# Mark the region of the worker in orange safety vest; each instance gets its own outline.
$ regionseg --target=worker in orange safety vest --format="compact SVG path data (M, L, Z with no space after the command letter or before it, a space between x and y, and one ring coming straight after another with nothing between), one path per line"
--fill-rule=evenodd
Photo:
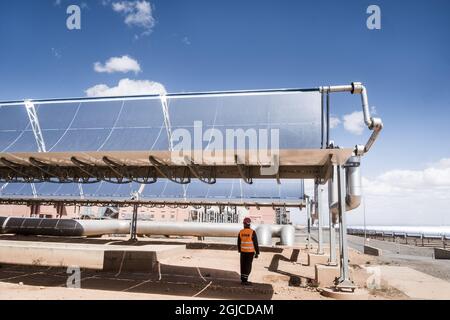
M254 258L258 259L260 252L259 248L257 235L255 231L251 227L251 218L244 218L244 229L240 231L238 238L238 250L241 256L240 258L241 270L241 277L242 285L252 285L248 280L252 270L253 260Z

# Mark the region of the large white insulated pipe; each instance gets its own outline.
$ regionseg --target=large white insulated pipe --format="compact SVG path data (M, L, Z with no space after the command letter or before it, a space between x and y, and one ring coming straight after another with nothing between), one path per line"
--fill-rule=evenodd
M349 159L349 160L345 169L346 175L346 196L345 201L346 207L346 211L351 211L357 208L361 205L362 199L362 183L360 163L360 157L353 157ZM333 186L329 186L329 199L331 204L330 209L333 214L333 219L336 223L338 214L338 191L336 172L333 181Z
M26 218L4 218L0 217L0 234L8 234L50 236L73 237L78 237L85 236L90 237L106 235L119 235L130 234L131 226L131 222L123 220L105 220L101 221L93 220L46 219ZM242 228L241 224L190 223L157 222L139 221L137 225L137 233L143 235L214 237L237 237ZM294 246L295 234L295 227L288 225L261 225L254 225L261 246L271 246L273 237L281 239L280 245L290 246Z
M346 210L349 211L353 210L357 208L361 205L362 197L362 183L361 170L360 165L356 167L350 167L346 168Z
M83 232L82 236L92 237L97 236L101 236L106 234L111 235L115 235L128 234L130 233L131 223L130 221L120 220L105 220L101 221L93 220L77 220L76 222L81 225Z
M139 221L137 231L138 234L149 235L182 236L209 237L237 237L242 228L242 224L227 224L205 223L183 223L161 222L155 222ZM254 228L258 236L259 244L262 246L272 246L272 238L280 238L280 244L283 245L290 246L294 245L295 237L295 227L288 225L267 225L262 224L258 225L255 225Z
M274 228L269 225L259 225L255 230L257 234L258 238L259 245L264 246L271 246L272 244L272 236L274 233L279 231L278 229ZM242 228L241 226L240 229Z
M237 236L242 228L242 224L226 224L204 223L186 223L160 222L138 221L137 233L141 235L152 235L175 236L184 236L207 237L233 237Z

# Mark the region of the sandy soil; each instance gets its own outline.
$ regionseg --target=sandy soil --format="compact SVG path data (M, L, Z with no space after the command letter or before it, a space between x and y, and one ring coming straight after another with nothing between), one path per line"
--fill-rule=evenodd
M321 296L314 283L314 267L305 265L307 261L307 251L302 247L262 253L259 259L255 261L251 281L255 284L251 287L241 287L239 276L239 254L229 245L201 244L197 246L193 244L183 254L161 260L158 269L145 274L110 274L96 271L82 270L81 289L66 289L67 274L66 270L54 268L10 266L0 266L0 299L65 300L89 299L100 300L123 299L234 299L248 300L257 299L293 300L312 299L328 299ZM355 283L361 288L365 288L368 275L364 266L376 264L373 258L352 250L350 254L351 270ZM369 299L404 299L408 297L385 284L380 290L370 291Z

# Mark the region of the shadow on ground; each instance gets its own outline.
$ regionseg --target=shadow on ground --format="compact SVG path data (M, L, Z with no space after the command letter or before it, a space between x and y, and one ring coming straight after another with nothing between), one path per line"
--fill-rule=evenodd
M300 287L304 287L312 285L314 283L314 279L309 278L298 275L292 273L279 270L280 261L290 262L293 263L297 262L299 257L300 251L299 249L293 249L290 259L280 254L277 254L273 256L271 263L268 269L271 272L277 273L289 277L289 286Z
M152 294L205 298L244 300L270 300L274 293L272 285L255 283L252 287L243 287L240 283L240 276L234 272L215 269L174 266L156 263L149 273L116 273L87 270L81 270L81 289L87 289ZM4 265L0 267L0 282L41 287L66 287L70 275L66 269L60 268L34 267Z
M217 269L191 267L167 265L156 262L149 264L149 271L145 273L140 272L126 272L82 270L81 277L81 288L99 290L167 295L187 297L244 300L270 300L274 294L274 290L271 284L254 283L252 287L242 287L239 273ZM227 250L237 251L237 246L226 244L203 243L183 241L183 239L172 241L168 239L146 239L140 242L132 242L125 240L117 240L94 238L69 238L1 235L0 240L19 241L30 242L34 241L52 243L92 244L112 246L116 245L127 246L162 245L186 245L187 249L202 250ZM4 265L0 267L0 282L42 287L66 287L68 278L67 269L34 266L30 267L26 266ZM262 248L262 251L267 252L281 253L284 249L278 248ZM110 252L114 254L118 252Z

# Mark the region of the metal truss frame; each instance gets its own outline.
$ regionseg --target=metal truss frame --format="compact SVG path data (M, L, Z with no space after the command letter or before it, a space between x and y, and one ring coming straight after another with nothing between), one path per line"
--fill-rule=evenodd
M182 166L167 165L153 157L149 158L148 164L138 165L124 165L104 156L102 164L88 162L74 157L70 158L73 165L58 165L46 163L33 157L28 159L27 163L13 161L4 157L0 157L0 183L75 183L88 184L97 183L102 181L115 184L128 184L133 182L145 185L154 184L159 179L167 179L173 182L184 185L189 183L195 178L207 184L215 184L218 178L225 179L242 179L247 183L252 183L254 179L314 179L323 178L327 180L331 177L327 162L324 166L281 166L277 177L262 176L260 166L231 165L214 167L210 166L204 167L192 163Z
M67 197L69 198L57 197L53 198L49 197L43 197L38 199L22 197L11 197L9 198L0 198L0 205L24 205L29 206L37 204L44 206L48 206L62 204L69 206L98 207L109 207L113 206L120 207L135 207L133 206L152 208L167 208L165 207L185 209L191 207L196 209L216 207L242 207L249 208L253 207L260 208L297 208L301 209L306 208L306 202L300 198L298 201L270 201L269 199L256 201L237 201L202 200L168 199L148 199L142 198L122 199L95 199L83 198L85 199Z

